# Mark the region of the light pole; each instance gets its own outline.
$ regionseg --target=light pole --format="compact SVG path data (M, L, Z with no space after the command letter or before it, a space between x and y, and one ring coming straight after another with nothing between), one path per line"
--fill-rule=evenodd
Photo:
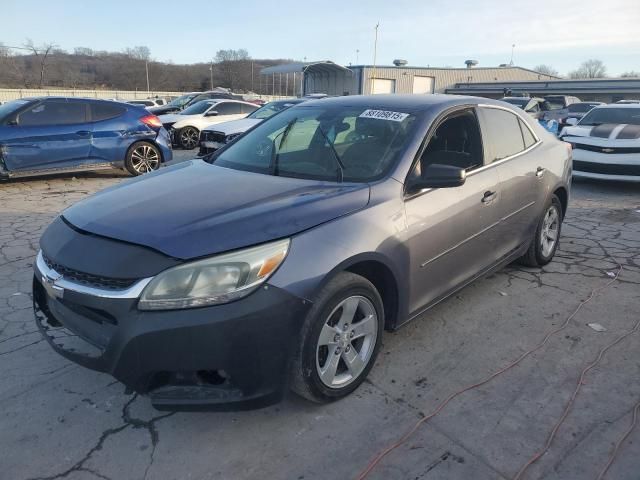
M145 60L146 77L147 89L148 94L150 94L150 88L149 75L148 60Z
M213 60L211 60L210 65L210 80L211 90L215 89L214 88L213 83Z
M375 84L376 66L377 46L378 34L379 22L378 22L375 27L374 53L373 56L373 67L371 87L371 93L373 94L375 90Z
M514 50L516 45L514 44L512 44L511 57L510 62L510 66L513 66L513 62Z
M359 61L359 49L356 49L356 65L358 65Z

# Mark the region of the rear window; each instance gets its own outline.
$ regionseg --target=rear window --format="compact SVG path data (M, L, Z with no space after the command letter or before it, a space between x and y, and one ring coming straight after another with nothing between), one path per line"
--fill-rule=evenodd
M640 107L638 108L597 108L593 109L580 121L580 125L595 126L602 124L627 124L640 125Z
M575 104L571 104L568 108L568 111L572 113L585 113L593 108L598 105L596 104L580 103L573 103Z
M530 99L528 98L505 98L501 100L504 101L513 105L523 108L529 103Z
M0 119L8 115L29 103L29 101L25 100L14 100L1 105L0 106Z
M91 121L95 122L102 121L110 119L115 118L121 115L126 111L126 107L119 105L116 103L101 102L99 103L90 103L91 117Z
M483 132L484 144L489 145L491 149L490 156L487 163L491 163L514 155L524 150L525 146L519 118L514 114L505 110L494 108L483 108L482 111L484 119Z

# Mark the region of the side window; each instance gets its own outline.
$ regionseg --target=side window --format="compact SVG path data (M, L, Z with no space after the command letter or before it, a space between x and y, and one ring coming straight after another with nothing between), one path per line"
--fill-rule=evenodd
M219 115L229 115L240 114L242 113L241 104L232 102L224 102L217 104L213 109L218 112Z
M540 111L540 108L538 103L536 103L527 111L536 113Z
M483 136L486 144L490 146L491 157L487 159L487 163L491 163L508 157L516 154L524 150L525 146L521 129L519 124L520 120L515 114L508 111L494 108L482 108L483 124Z
M483 151L479 125L474 111L470 109L457 112L448 117L438 126L410 176L412 178L420 178L422 171L432 164L450 165L464 169L468 171L483 165Z
M119 105L114 102L113 103L103 102L97 103L90 103L91 121L95 122L102 121L110 119L115 118L121 115L126 111L126 107Z
M256 110L258 108L260 108L257 105L245 104L244 103L239 105L241 105L241 113L246 114L244 113L249 114Z
M33 107L21 113L18 117L17 121L19 125L24 126L63 125L70 124L77 124L86 122L86 106L85 102L57 100L48 100Z
M536 139L530 129L522 119L518 119L524 141L525 149L530 147L536 143Z

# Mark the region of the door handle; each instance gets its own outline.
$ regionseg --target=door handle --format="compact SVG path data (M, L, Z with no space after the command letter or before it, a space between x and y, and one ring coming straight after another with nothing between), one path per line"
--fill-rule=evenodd
M490 203L496 198L497 192L493 191L486 191L483 196L481 202L485 204L489 204Z
M536 171L536 177L541 178L543 177L546 170L546 169L542 167L538 167Z
M83 130L75 132L77 133L75 134L82 137L87 137L91 135L91 132L89 131Z

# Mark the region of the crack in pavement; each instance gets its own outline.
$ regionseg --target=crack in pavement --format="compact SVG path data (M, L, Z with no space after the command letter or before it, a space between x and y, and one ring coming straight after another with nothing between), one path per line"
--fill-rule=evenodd
M121 432L130 427L134 429L143 428L147 430L151 438L152 446L150 461L145 470L144 478L146 478L148 471L153 463L155 450L159 441L159 436L155 424L158 421L176 414L178 412L172 412L165 414L156 416L147 421L130 416L129 410L134 401L138 398L138 394L134 394L125 404L122 409L121 418L124 423L120 426L107 429L103 431L95 444L83 457L68 469L60 473L54 475L41 477L29 477L29 480L56 480L68 477L71 473L84 471L104 480L112 480L112 479L95 470L84 466L94 454L102 449L105 442L108 438Z

